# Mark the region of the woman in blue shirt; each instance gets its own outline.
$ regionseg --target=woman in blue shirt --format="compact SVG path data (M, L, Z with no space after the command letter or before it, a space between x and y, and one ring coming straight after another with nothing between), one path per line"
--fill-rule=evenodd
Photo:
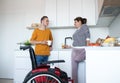
M85 18L80 17L76 17L74 20L74 26L78 29L74 32L73 37L73 46L87 46L88 42L89 44L90 34L89 29L87 25L86 26L87 19Z

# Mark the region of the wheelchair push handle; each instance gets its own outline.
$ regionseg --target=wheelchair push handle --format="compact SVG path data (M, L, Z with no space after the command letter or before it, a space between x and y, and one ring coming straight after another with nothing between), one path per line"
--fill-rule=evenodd
M31 46L20 46L20 50L26 50L31 48Z

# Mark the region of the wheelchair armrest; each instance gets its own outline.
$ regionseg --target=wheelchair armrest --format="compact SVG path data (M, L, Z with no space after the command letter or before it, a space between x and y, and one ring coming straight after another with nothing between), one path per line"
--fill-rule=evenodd
M51 64L58 63L62 63L66 61L64 60L51 60L53 61L42 62L42 64Z

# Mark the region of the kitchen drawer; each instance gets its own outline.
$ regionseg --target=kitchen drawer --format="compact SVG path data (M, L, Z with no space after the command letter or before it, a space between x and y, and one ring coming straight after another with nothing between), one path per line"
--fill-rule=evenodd
M22 68L21 70L19 69L20 70L16 69L14 75L14 83L23 83L23 81L25 77L30 70L30 69L23 70Z
M31 64L30 55L28 50L24 51L18 50L16 51L15 52L15 59L14 57L15 65L15 69L31 69Z
M31 61L29 57L19 57L15 58L15 69L31 69L32 65L31 67Z

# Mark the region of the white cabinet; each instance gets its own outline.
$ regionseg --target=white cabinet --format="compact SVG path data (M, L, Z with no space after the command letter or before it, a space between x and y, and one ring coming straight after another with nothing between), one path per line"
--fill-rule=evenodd
M30 70L31 72L32 67L30 57L29 51L28 50L24 51L17 50L16 52L15 50L15 62L14 75L14 83L22 83L25 77ZM58 60L58 51L51 51L51 56L50 54L49 60ZM58 64L56 64L54 65L58 67Z
M58 51L51 51L50 53L49 60L58 60Z
M14 83L22 83L26 75L32 68L31 69L32 65L31 67L31 62L29 54L29 51L15 51L15 62L14 75Z
M46 0L45 13L49 18L50 20L50 26L74 26L74 18L78 17L78 16L82 17L87 18L88 22L86 23L89 25L95 25L96 23L96 0Z
M96 25L96 17L95 19L96 15L96 8L95 10L96 6L95 8L96 2L95 0L82 0L82 9L83 17L86 18L87 18L87 24L90 25Z
M58 51L51 51L48 61L49 59L49 61L54 60L59 60L58 53ZM57 67L58 67L58 63L53 64Z
M96 8L97 4L96 6L96 0L70 0L70 25L73 25L74 21L74 17L75 18L79 16L87 19L87 25L96 25L96 20L97 22L96 17L97 17L96 15L97 13L96 12Z
M45 16L46 14L49 18L50 22L49 26L51 27L60 26L68 26L69 24L69 0L46 0L45 3Z
M24 69L17 69L15 70L14 79L14 83L23 83L23 81L25 77L28 73L30 70Z
M22 83L24 79L28 72L32 69L30 57L29 52L28 50L24 51L23 51L17 50L19 51L15 51L15 66L14 70L15 68L14 73L14 83ZM51 54L49 58L49 61L54 60L65 60L65 63L55 63L55 66L66 72L68 75L68 77L72 77L72 72L71 57L71 51L73 50L69 49L65 49L67 50L55 50L51 51ZM85 72L84 74L85 70L85 63L83 62L81 63L79 63L79 70L78 68L79 77L77 78L81 78L79 80L80 83L85 83L84 80L85 82L84 78L85 80Z
M69 0L57 0L57 10L56 14L57 18L57 26L69 26Z
M78 68L78 83L86 83L86 61L83 61L79 63Z
M59 60L65 60L65 63L59 63L59 65L60 69L61 69L67 73L70 78L72 76L72 72L70 71L72 71L71 62L71 51L59 51Z
M83 16L82 13L82 0L70 0L70 7L69 5L70 9L69 8L70 12L69 14L70 16L70 26L74 26L74 19L79 16L82 17Z
M86 59L86 83L120 83L120 78L119 80L120 74L120 52L119 50L115 50L115 46L112 50L95 50L97 49L91 50L87 50L86 53L87 51L86 56L87 54Z
M45 15L48 16L50 23L49 21L49 26L53 26L51 27L56 26L57 20L56 15L57 7L56 0L45 0Z
M71 63L72 59L71 56L72 50L66 50L62 51L59 51L59 60L65 60L65 63L59 63L59 68L66 72L68 75L68 77L72 77L72 64L71 66L72 61ZM78 83L85 83L86 79L85 78L86 75L85 74L86 70L85 72L85 68L86 64L85 66L85 61L78 63Z

